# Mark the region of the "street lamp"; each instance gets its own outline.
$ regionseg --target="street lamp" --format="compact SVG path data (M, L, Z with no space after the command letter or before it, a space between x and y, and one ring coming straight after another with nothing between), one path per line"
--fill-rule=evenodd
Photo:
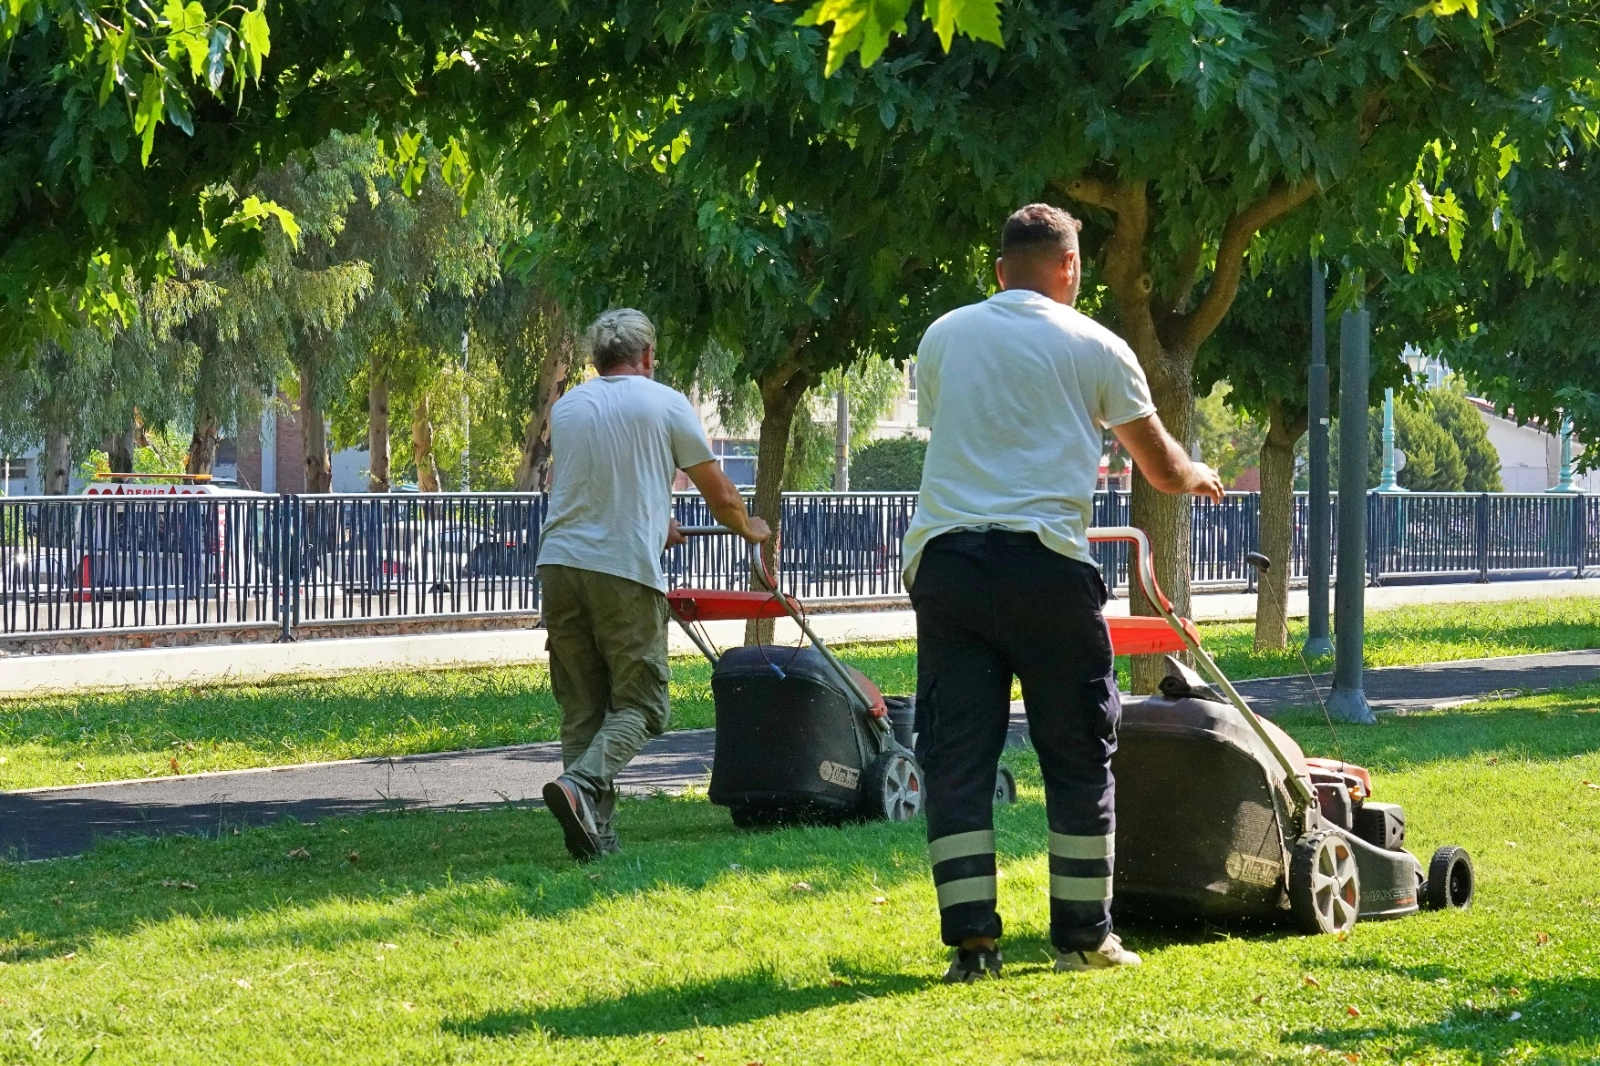
M1574 474L1572 448L1572 423L1570 417L1563 413L1558 429L1560 452L1560 464L1557 484L1547 491L1552 494L1583 494L1583 490L1573 484Z

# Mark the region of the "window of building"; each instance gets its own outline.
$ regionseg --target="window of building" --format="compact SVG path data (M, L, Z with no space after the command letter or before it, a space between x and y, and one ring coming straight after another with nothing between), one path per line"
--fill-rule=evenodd
M915 357L906 363L906 400L910 403L917 403L917 370Z
M712 442L713 453L728 478L739 488L753 488L756 480L757 441L720 439Z

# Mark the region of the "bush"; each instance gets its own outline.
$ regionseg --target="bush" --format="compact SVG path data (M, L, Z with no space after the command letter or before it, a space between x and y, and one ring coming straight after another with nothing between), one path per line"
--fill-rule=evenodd
M902 438L873 441L855 452L851 459L850 484L854 491L914 491L919 490L927 445L925 441L910 436Z

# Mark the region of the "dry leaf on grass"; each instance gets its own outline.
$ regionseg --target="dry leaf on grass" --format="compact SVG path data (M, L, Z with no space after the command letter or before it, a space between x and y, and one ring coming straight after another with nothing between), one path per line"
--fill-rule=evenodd
M791 892L811 892L815 890L810 883L803 881L797 881L790 886Z
M414 1011L415 1007L413 1003L409 1001L402 1001L401 1006L407 1011Z
M1550 938L1549 934L1543 931L1538 931L1535 935L1536 944L1543 945L1550 943Z
M180 765L178 759L174 757L169 759L169 765L172 773L176 774L180 773Z
M1348 1016L1354 1018L1361 1017L1362 1013L1358 1007L1352 1004L1347 1004L1345 1009Z
M1320 988L1320 983L1314 976L1307 974L1303 976L1303 982L1306 987L1316 988Z
M300 861L309 860L311 856L310 852L304 847L298 847L288 852L287 857L291 859Z
M888 901L886 897L882 896L878 896L873 898L871 902L875 906L881 906L887 904Z
M1253 1004L1260 1005L1266 1001L1266 997L1265 993L1256 995L1253 999Z
M1513 1011L1508 1017L1508 1021L1513 1022L1519 1021L1522 1017L1521 1012Z
M1591 782L1586 780L1581 783L1586 787L1595 790L1600 790L1600 783Z
M360 860L360 854L359 850L352 850L346 857L347 862L353 865L358 864Z
M251 988L251 984L249 980L244 978L235 978L235 984L242 989L246 989L247 990Z
M1360 1062L1360 1054L1352 1051L1345 1053L1342 1057L1353 1066Z

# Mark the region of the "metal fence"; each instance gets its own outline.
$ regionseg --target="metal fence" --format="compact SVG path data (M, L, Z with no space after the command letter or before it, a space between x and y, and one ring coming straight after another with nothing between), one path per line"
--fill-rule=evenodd
M474 618L533 614L540 602L535 564L546 501L541 494L479 494L22 498L0 499L0 635L170 630L273 625L289 637L297 626L410 619ZM1372 583L1600 575L1600 495L1415 494L1367 496L1369 577ZM901 597L901 541L915 510L915 493L796 493L783 498L781 579L785 588L811 603ZM1196 501L1192 530L1192 580L1197 587L1248 587L1252 575L1243 558L1258 542L1258 496L1235 492L1219 503ZM701 538L665 554L665 569L673 586L744 587L744 551L730 538ZM1094 501L1093 525L1128 524L1129 494L1104 492ZM1306 498L1296 495L1291 575L1304 576L1306 564ZM1126 586L1126 548L1110 544L1095 550L1110 585ZM676 496L674 511L685 525L711 521L700 497Z

